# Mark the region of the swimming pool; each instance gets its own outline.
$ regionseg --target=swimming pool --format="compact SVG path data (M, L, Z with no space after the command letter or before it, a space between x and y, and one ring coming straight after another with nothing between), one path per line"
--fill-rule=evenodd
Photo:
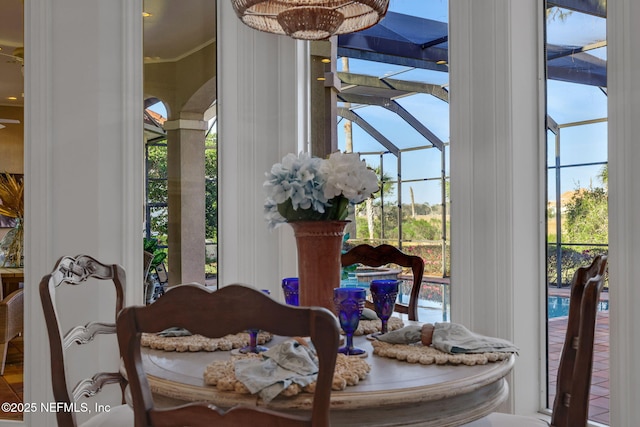
M559 317L568 316L569 306L569 297L557 296L548 296L548 307L547 305L549 319ZM601 300L598 305L598 311L607 311L609 308L609 300Z

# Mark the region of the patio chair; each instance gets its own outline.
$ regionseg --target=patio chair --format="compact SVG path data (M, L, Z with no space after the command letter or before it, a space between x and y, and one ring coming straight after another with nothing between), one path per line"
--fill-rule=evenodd
M187 418L190 426L237 426L250 425L273 426L329 426L329 408L332 382L339 340L339 331L336 317L324 307L294 307L279 303L258 290L242 285L230 285L213 292L199 284L185 284L172 288L161 298L151 305L126 307L117 319L118 338L133 400L136 427L151 426L158 427L183 425ZM282 336L310 336L319 358L319 370L311 413L307 415L293 415L261 407L243 405L224 410L206 402L196 402L174 407L156 408L142 362L140 345L142 332L156 333L172 327L184 328L192 333L214 338L244 331L250 328L258 328Z
M405 254L395 247L387 244L383 244L376 247L366 244L361 244L342 254L341 263L343 267L358 264L373 267L378 267L392 263L404 267L411 267L413 276L413 285L410 293L408 305L396 301L394 311L400 313L407 314L409 320L418 321L417 304L424 271L424 261L420 256Z
M572 281L567 331L558 369L556 393L551 420L551 427L583 427L587 425L589 405L589 398L593 360L593 353L597 310L600 294L603 287L607 256L595 256L591 266L579 268L574 275ZM493 413L486 417L465 425L465 427L527 427L548 426L545 421L534 418L498 413Z
M121 266L114 264L110 265L104 264L87 255L79 255L74 258L66 256L59 259L51 273L43 277L39 285L39 290L50 343L51 367L53 393L55 401L64 404L66 408L82 407L82 398L91 398L100 392L106 384L119 384L122 404L112 406L109 411L101 412L79 425L85 427L94 426L116 426L120 427L133 425L133 412L130 406L125 403L125 395L126 379L118 372L97 372L92 377L81 380L71 389L68 384L69 370L75 374L83 369L78 364L72 365L67 351L74 344L81 345L90 344L98 334L116 334L115 319L123 306L123 295L125 283L125 272ZM112 323L92 321L84 325L75 326L63 335L61 328L61 317L56 305L56 292L64 285L68 285L64 292L71 292L75 289L91 287L97 291L98 286L103 287L107 281L111 282L115 292L115 309ZM75 410L60 410L56 412L58 427L74 427L79 426ZM74 351L74 360L78 360L78 353Z

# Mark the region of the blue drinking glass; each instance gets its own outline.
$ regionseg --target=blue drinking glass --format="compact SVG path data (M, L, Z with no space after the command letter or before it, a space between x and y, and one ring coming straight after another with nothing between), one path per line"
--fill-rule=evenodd
M246 346L239 349L239 352L244 354L249 353L259 353L264 352L268 350L268 348L257 344L257 336L260 330L252 328L247 330L249 334L249 344ZM267 289L262 289L262 292L270 296L270 291Z
M285 299L286 304L294 306L299 306L299 279L296 277L282 279L282 287Z
M345 346L338 349L338 352L348 355L360 355L366 353L365 350L354 347L353 342L353 335L358 326L361 314L365 304L366 290L362 288L352 287L334 288L334 303L336 311L338 315L339 322L345 334L346 338Z
M392 279L384 279L382 280L375 280L371 281L370 286L375 312L381 320L381 330L379 334L383 334L387 333L387 323L393 311L398 293L400 281Z

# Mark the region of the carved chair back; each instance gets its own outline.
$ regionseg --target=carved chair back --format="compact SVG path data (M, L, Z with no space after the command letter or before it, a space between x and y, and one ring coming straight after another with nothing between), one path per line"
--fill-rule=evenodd
M590 266L579 268L574 275L572 282L566 338L560 360L557 377L557 387L552 416L551 425L557 427L565 427L586 426L588 417L590 388L593 360L596 318L607 264L607 256L601 255L595 257Z
M341 260L342 267L358 264L373 267L378 267L392 263L404 267L410 267L413 275L413 285L410 293L409 304L405 304L396 302L394 311L408 315L409 320L418 320L417 305L421 284L424 272L424 260L418 256L404 253L395 247L387 244L383 244L376 247L367 244L363 244L354 247L342 255Z
M329 426L329 409L331 389L339 341L339 331L336 317L324 307L294 307L281 304L258 290L242 285L228 285L214 292L198 284L185 284L172 288L161 298L151 305L126 307L121 313L117 322L118 338L133 400L136 427L149 426L159 427L181 425L187 418L191 427L208 426L231 426L250 425L273 426ZM254 406L236 406L226 411L204 402L197 402L171 408L155 408L153 399L141 359L140 341L142 332L156 333L171 327L185 328L192 333L214 338L244 331L250 328L257 328L282 336L310 337L318 355L319 369L312 410L309 415L294 415Z
M81 380L71 389L65 360L71 347L75 344L80 345L88 344L99 334L116 334L115 320L123 305L123 295L125 283L125 273L122 267L116 264L106 265L87 255L79 255L75 257L66 256L59 259L51 273L43 277L39 285L39 291L50 343L51 368L53 392L55 401L65 404L67 408L81 407L80 399L94 396L101 391L104 385L116 383L120 386L123 404L126 381L119 372L97 372L92 377ZM113 321L107 322L93 321L73 327L67 331L61 331L61 314L56 305L56 291L63 286L77 287L104 286L110 282L115 289L115 307ZM56 412L57 422L60 427L74 427L78 424L75 410L61 410Z

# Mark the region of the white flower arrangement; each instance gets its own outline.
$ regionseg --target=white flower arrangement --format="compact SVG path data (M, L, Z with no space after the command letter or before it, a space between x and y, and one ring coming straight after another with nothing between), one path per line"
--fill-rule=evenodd
M263 184L267 197L265 203L265 216L270 228L274 228L285 222L309 220L313 221L344 220L348 213L348 205L361 203L379 189L378 179L374 171L367 167L356 153L333 152L327 159L312 157L307 153L289 154L284 157L281 162L273 165L270 172L266 173L267 180Z

